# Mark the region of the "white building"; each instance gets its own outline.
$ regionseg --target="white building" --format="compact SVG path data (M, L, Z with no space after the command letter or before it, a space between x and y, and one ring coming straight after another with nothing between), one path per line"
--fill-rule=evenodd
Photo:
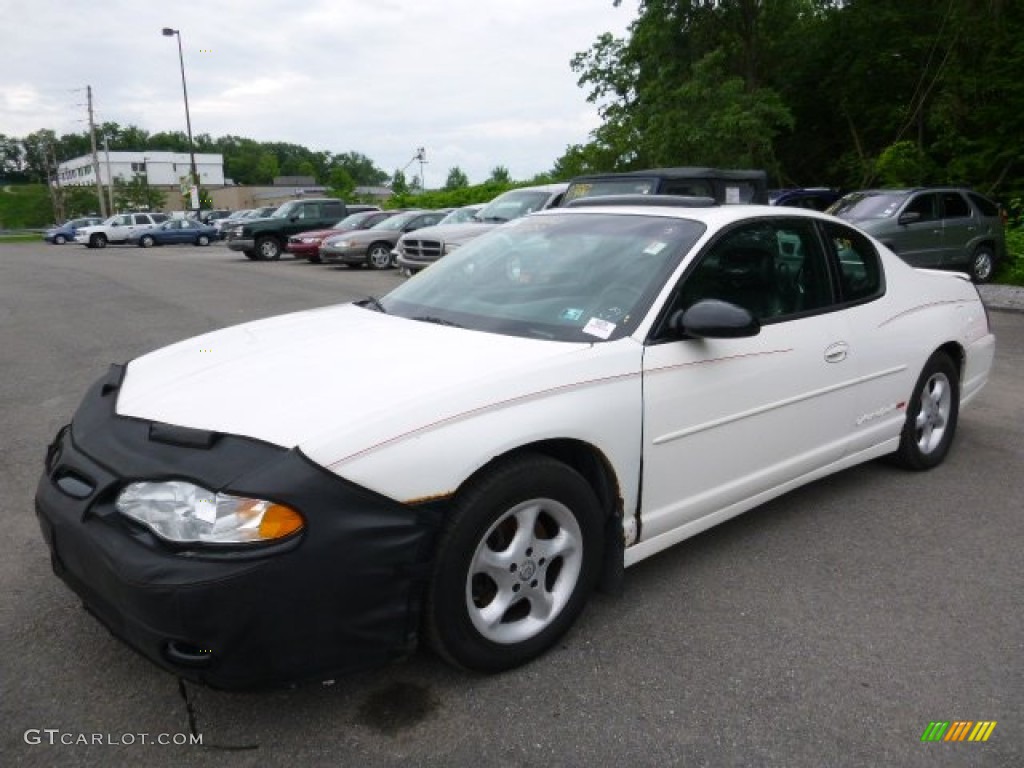
M191 165L190 153L151 151L136 152L114 151L106 152L98 151L100 183L106 187L112 178L128 182L137 177L145 177L150 185L180 187L183 177L188 176ZM63 185L96 185L92 155L86 155L58 164L58 181ZM195 154L195 160L201 187L220 187L225 185L222 154Z

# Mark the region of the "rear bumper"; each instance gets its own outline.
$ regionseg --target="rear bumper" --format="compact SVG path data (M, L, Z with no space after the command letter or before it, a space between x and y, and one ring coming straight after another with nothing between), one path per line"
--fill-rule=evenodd
M222 689L252 689L328 677L351 670L381 664L407 653L415 644L421 597L437 519L436 511L404 506L338 478L298 453L239 437L191 430L171 431L171 443L162 425L115 416L113 408L123 369L115 368L93 388L69 427L62 430L48 452L46 469L38 485L35 508L55 573L73 589L96 617L129 646L173 674ZM113 506L118 492L130 481L145 478L183 478L210 489L275 500L301 511L307 523L300 535L268 547L219 549L172 546L119 514Z

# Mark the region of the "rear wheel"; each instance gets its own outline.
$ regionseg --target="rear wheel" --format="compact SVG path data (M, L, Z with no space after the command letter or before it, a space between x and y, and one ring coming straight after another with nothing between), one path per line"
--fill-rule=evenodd
M897 464L911 470L927 470L939 465L945 458L950 448L957 426L960 394L957 368L948 355L937 351L925 364L907 408L906 420L901 436L899 447L893 457Z
M208 246L210 243L210 237L206 235L199 235L196 242L197 246Z
M391 246L386 243L374 243L369 248L367 252L367 263L374 269L380 270L391 267Z
M95 248L105 248L108 242L107 237L101 233L90 236L89 246Z
M54 244L61 245L67 242L67 238L61 234L56 234L53 239Z
M972 255L969 267L969 272L972 279L975 283L987 283L992 277L995 270L995 257L992 249L987 246L979 246Z
M281 255L282 249L281 245L277 239L273 237L261 237L256 242L256 253L259 260L279 260Z
M541 654L561 637L577 618L596 582L602 557L602 517L600 504L589 484L572 468L546 456L526 454L488 469L459 492L439 543L427 597L425 617L427 641L438 654L455 665L476 671L495 672L521 665Z
M139 242L140 246L145 248L152 247L155 243L154 237L146 235L141 237Z

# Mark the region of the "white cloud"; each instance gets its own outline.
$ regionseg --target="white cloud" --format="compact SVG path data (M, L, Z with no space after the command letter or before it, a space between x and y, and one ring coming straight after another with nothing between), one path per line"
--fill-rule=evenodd
M297 143L314 150L363 152L388 172L406 165L419 146L428 147L428 185L457 164L476 182L500 164L522 179L548 169L569 144L585 141L598 120L568 63L575 52L587 49L604 30L621 35L635 14L635 6L614 8L611 0L309 0L299 5L267 0L184 0L160 6L126 0L96 0L74 11L65 0L0 0L0 18L17 20L0 51L0 133L20 137L42 128L74 133L85 129L85 84L93 86L97 120L137 125L152 132L185 129L176 39L160 35L165 25L181 31L193 132Z

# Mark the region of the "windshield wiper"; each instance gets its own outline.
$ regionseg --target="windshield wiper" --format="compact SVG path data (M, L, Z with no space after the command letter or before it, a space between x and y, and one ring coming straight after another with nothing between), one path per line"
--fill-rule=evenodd
M459 328L465 328L462 325L436 316L417 316L412 318L412 320Z
M361 300L353 302L356 305L366 308L370 308L381 313L387 313L387 310L377 298L371 295Z
M489 216L491 217L486 217L478 220L485 222L492 222L503 223L509 221L509 219L505 217Z

